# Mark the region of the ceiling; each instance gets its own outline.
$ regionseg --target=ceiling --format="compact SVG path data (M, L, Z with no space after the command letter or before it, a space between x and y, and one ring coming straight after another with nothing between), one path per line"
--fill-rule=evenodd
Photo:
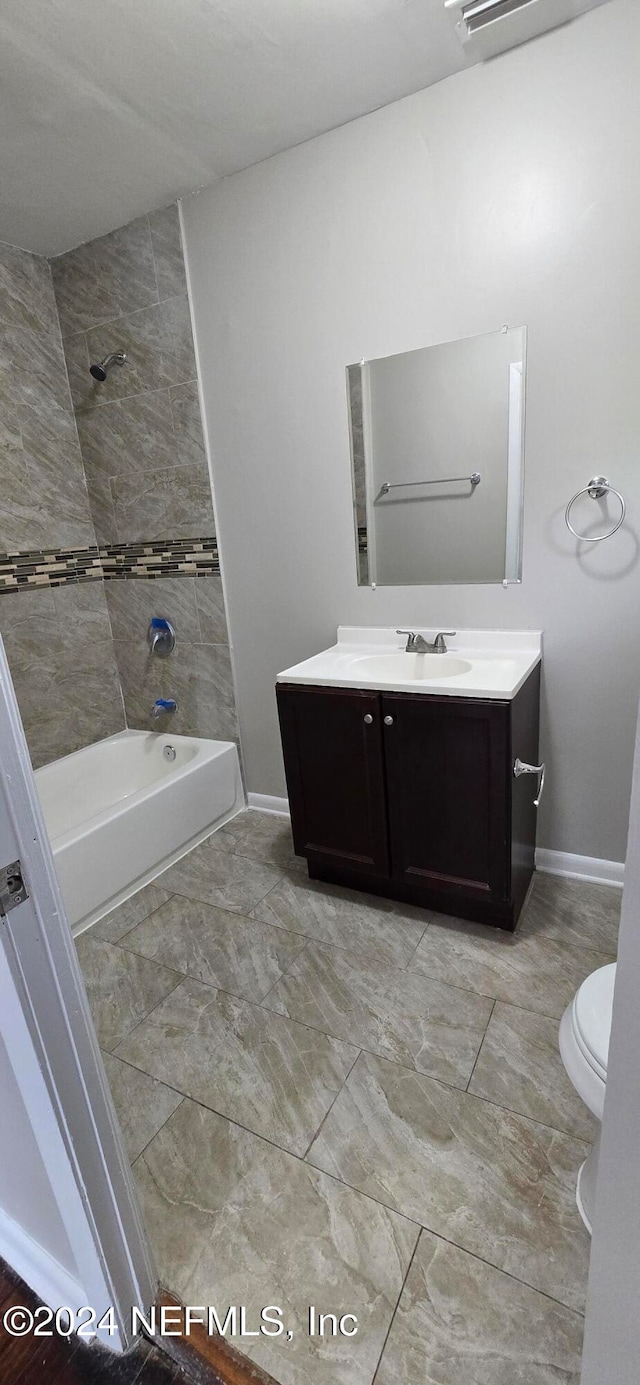
M135 216L435 82L467 65L442 0L0 0L0 239L52 256L123 224Z

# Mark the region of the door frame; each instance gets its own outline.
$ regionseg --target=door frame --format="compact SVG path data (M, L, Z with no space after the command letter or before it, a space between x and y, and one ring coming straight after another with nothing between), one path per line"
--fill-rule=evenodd
M109 1089L68 919L58 884L21 719L3 645L0 638L0 866L19 858L29 896L0 919L0 974L7 1003L3 1005L0 1029L71 1245L86 1303L100 1312L112 1305L117 1332L100 1338L115 1351L131 1344L131 1308L146 1312L157 1296L158 1279L141 1217L129 1163Z

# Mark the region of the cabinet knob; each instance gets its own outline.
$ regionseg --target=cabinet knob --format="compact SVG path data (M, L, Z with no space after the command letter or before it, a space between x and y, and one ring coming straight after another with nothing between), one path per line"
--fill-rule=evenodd
M384 718L384 724L388 726L393 725L394 721L394 717L391 715L386 715Z
M369 725L373 723L373 717L371 713L365 714L363 719L365 724Z

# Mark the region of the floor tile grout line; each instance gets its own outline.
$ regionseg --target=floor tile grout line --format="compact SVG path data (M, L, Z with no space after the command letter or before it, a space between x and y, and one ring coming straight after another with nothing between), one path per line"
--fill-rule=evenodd
M371 1385L376 1385L376 1381L382 1360L405 1289L419 1246L424 1228L421 1226L418 1233L401 1286L395 1306L393 1310L387 1331L385 1335L372 1378Z
M553 1303L559 1304L562 1308L580 1318L584 1318L584 1313L579 1309L575 1308L525 1280L517 1276L481 1255L476 1251L472 1251L458 1242L450 1240L440 1233L425 1225L416 1218L411 1216L388 1203L386 1203L348 1182L343 1178L311 1162L308 1158L309 1149L302 1156L278 1144L267 1136L260 1134L243 1125L238 1121L219 1111L187 1093L179 1093L186 1099L217 1116L221 1119L243 1131L254 1139L260 1140L287 1156L295 1159L304 1165L305 1169L311 1169L343 1187L348 1188L356 1194L417 1227L419 1231L425 1230L442 1241L453 1246L512 1279L516 1282L533 1291L542 1295ZM353 1068L359 1059L355 1058ZM136 1067L133 1063L129 1062L129 1066ZM144 1073L145 1069L135 1069ZM343 1087L348 1079L349 1073ZM150 1146L146 1145L145 1150ZM180 1109L181 1104L176 1110Z
M128 1160L132 1169L134 1164L143 1155L157 1135L159 1135L171 1119L176 1113L187 1098L181 1094L181 1100L171 1113L166 1118L138 1153L133 1160ZM177 1090L172 1088L171 1090Z
M258 1003L260 1007L270 1012L276 1014L281 1012L271 1010L269 1006L265 1005L265 1002L272 992L288 974L310 944L310 939L306 940L276 981L271 985L265 994ZM336 1038L339 1036L328 1035L328 1037ZM306 1026L312 1029L315 1027L310 1025Z
M432 920L434 916L435 911L429 911L429 916L425 925L425 927L413 951L404 966L403 970L408 971L411 963L415 956L429 929Z
M122 1056L115 1051L111 1051L101 1048L100 1051L103 1056L115 1058L126 1066L156 1082L174 1092L183 1099L195 1100L164 1079L155 1078L144 1069L140 1068L129 1059ZM204 1105L204 1103L196 1102L196 1104Z
M291 1023L300 1024L316 1033L320 1034L324 1037L359 1048L361 1054L365 1054L385 1062L389 1062L407 1072L413 1073L414 1075L427 1077L431 1080L439 1082L444 1086L466 1093L466 1087L441 1077L437 1077L433 1074L424 1070L400 1061L399 1059L391 1058L386 1054L377 1051L358 1041L347 1039L340 1035L336 1035L328 1030L324 1030L310 1024L306 1021L301 1021L287 1014L273 1010L259 1001L261 1007L280 1018L287 1020ZM483 1033L481 1044L484 1040L485 1034Z
M128 1038L139 1028L141 1024L145 1023L154 1012L157 1009L183 984L185 977L180 973L180 979L175 986L170 989L162 999L155 1004L130 1030L117 1041L117 1043L113 1049L107 1049L103 1046L103 1051L118 1056L115 1052L115 1049ZM94 1028L96 1027L94 1020ZM97 1029L96 1031L96 1038L97 1036Z
M369 1048L361 1043L319 1028L305 1021L273 1009L264 1003L267 998L296 963L306 948L312 943L312 939L307 939L290 963L287 968L268 990L264 997L259 1000L252 999L242 995L226 986L213 981L206 981L190 972L179 973L181 978L177 985L144 1016L118 1043L117 1047L135 1034L154 1014L161 1006L166 998L167 1001L186 980L191 980L210 989L213 993L226 995L242 1004L248 1005L254 1008L263 1010L269 1015L288 1024L298 1026L329 1040L349 1047L358 1049L358 1054L354 1060L354 1066L358 1056L363 1053L386 1062L392 1063L393 1065L418 1076L424 1076L445 1086L466 1093L466 1087L424 1070L414 1067ZM132 948L125 948L118 943L111 946L121 947L121 950L163 968L176 971L180 970L175 963L170 967L165 963L159 962L154 958L149 958L147 954L135 952ZM113 1056L121 1056L114 1050L104 1050L115 1054ZM482 1036L481 1047L486 1035L486 1029ZM494 1000L492 1007L490 1018L496 1003ZM499 1105L499 1103L489 1102L489 1104ZM476 994L471 991L464 994ZM484 1000L488 997L479 997ZM171 1086L170 1082L164 1084ZM545 1124L542 1122L535 1122L539 1124ZM163 1081L165 1079L154 1079ZM500 1109L511 1109L502 1107ZM352 1068L347 1075L349 1076ZM477 1059L477 1054L474 1065ZM485 1100L489 1099L479 1098Z
M411 974L422 975L434 981L438 981L455 989L463 990L468 993L486 998L498 1003L511 1005L515 1008L523 1009L532 1014L540 1014L543 1018L554 1019L559 1025L561 1017L544 1012L520 1005L511 1000L507 1000L502 996L494 996L487 992L473 990L468 986L462 986L459 982L444 981L442 977L422 968L411 968ZM601 957L606 956L608 961L616 961L616 956L599 952L595 955Z
M107 942L114 946L122 947L126 938L138 927L149 920L174 897L170 894L169 899L165 900L162 904L151 910L150 913L136 923L116 940L109 939L96 932L92 940ZM95 930L99 928L100 924L111 915L108 914L87 929L78 936L91 940ZM117 906L112 912L116 912L118 907L124 906ZM123 902L128 904L128 900ZM125 949L132 951L134 949ZM153 880L152 884L156 884ZM135 898L134 894L131 898Z
M304 1153L301 1157L304 1164L307 1156L315 1141L318 1137L330 1113L343 1090L357 1062L361 1055L361 1050L358 1050L348 1071L345 1076L341 1085L323 1116L319 1124Z
M409 1221L449 1244L479 1260L517 1282L558 1304L563 1308L579 1317L584 1318L584 1312L567 1304L563 1300L556 1298L546 1290L541 1289L481 1255L476 1251L471 1251L459 1242L449 1239L420 1221L395 1207L378 1199L337 1175L313 1163L305 1156L304 1161L307 1167L313 1168L362 1196L367 1197L386 1210Z
M464 1090L469 1094L469 1087L483 1048L495 1010L497 1002L498 1001L494 1000L491 1009L487 1022L478 1050L476 1054L471 1072L468 1081Z

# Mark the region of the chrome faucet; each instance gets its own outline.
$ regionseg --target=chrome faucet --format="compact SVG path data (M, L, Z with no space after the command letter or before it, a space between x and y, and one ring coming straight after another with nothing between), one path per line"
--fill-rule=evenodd
M402 630L396 630L397 634L408 636L405 648L405 652L432 653L447 653L447 647L445 641L445 636L450 637L455 636L456 632L438 632L435 637L433 643L426 640L423 636L412 631Z
M176 713L177 707L177 702L171 698L166 699L160 698L156 700L151 709L150 716L154 719L166 714Z

